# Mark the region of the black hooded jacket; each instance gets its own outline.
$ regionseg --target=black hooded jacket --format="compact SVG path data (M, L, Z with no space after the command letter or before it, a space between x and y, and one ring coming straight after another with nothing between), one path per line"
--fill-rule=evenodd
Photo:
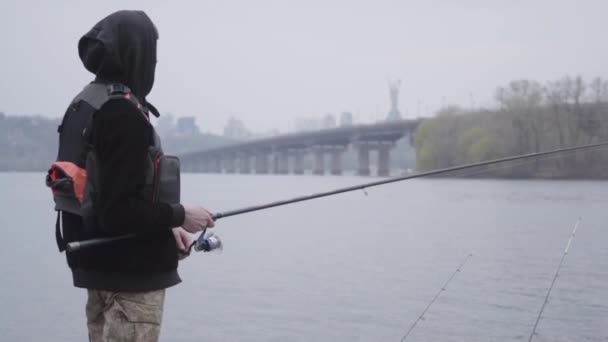
M143 103L153 87L156 63L158 31L148 16L143 11L118 11L103 19L81 38L78 45L79 56L87 70L94 74L100 79L122 83L130 88L139 100Z
M155 26L146 14L140 11L120 11L110 15L102 20L80 39L78 46L79 55L86 69L96 75L95 82L110 83L121 83L128 86L144 107L143 112L126 99L114 99L107 102L94 113L91 134L91 141L98 159L99 194L94 204L97 224L93 230L85 230L79 216L63 212L63 233L66 241L82 240L95 237L120 235L128 233L143 233L140 238L118 242L81 251L67 254L68 262L73 272L75 286L93 289L116 291L150 291L168 287L181 282L177 273L178 253L170 228L182 225L184 218L183 206L160 203L153 203L142 196L145 179L147 153L154 134L153 128L143 113L156 111L145 99L153 87L156 62L156 43L158 36Z

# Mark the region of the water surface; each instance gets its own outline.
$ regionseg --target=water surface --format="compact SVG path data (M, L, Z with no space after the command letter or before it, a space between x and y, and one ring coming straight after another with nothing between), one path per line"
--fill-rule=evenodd
M605 225L608 209L608 182L460 180L413 180L401 183L357 192L220 220L215 228L226 244L222 255L196 254L179 265L184 282L168 291L162 334L162 341L398 341L466 255L473 252L473 256L409 336L408 341L526 341L578 216L583 220L541 320L535 341L608 341L608 230ZM57 252L54 239L54 219L50 195L43 185L43 174L0 174L0 222L5 232L0 252L2 309L0 313L0 336L7 341L86 341L84 313L85 291L73 287L63 256ZM183 175L183 202L203 205L216 212L372 180L368 178L346 177L206 175Z

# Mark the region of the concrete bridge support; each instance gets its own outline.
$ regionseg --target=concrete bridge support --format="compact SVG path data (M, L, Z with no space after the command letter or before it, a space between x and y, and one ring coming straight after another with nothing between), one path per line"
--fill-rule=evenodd
M231 173L231 174L236 172L236 155L232 153L230 153L223 156L223 161L224 169L226 173Z
M275 151L275 152L272 153L271 158L271 173L278 174L279 174L279 153Z
M326 170L325 159L325 155L329 154L330 157L329 172L334 175L338 175L342 174L342 155L347 148L343 145L317 145L312 148L313 155L314 157L313 174L320 175L325 174Z
M370 149L367 144L363 143L364 144L357 144L356 146L358 153L358 162L357 175L364 176L369 176L371 172L370 171L370 162L369 153Z
M222 171L222 167L221 158L218 156L213 156L208 160L209 168L209 172L214 173L221 173Z
M192 171L197 172L204 173L208 173L209 171L209 163L207 159L208 158L201 158L197 160L196 160L193 166L194 166Z
M290 151L293 156L293 173L296 174L304 174L304 157L306 152L305 149L294 149Z
M313 170L313 174L318 175L323 175L325 172L325 152L323 146L314 146L312 150L314 158Z
M378 152L378 176L385 177L390 175L390 151L394 145L393 143L379 143L377 148Z
M243 174L247 174L251 173L251 157L249 153L247 152L243 152L239 154L239 172Z
M180 163L180 167L183 172L201 172L198 170L199 166L199 161L198 159L194 159L187 162L182 162Z
M265 151L258 151L255 155L255 168L256 174L266 174L269 172L268 153Z
M357 143L356 147L358 150L358 167L357 174L359 175L366 176L371 174L370 165L370 159L369 154L371 150L376 150L378 153L378 163L377 176L390 176L390 151L395 145L395 143L391 141L366 141Z
M343 171L342 166L342 155L346 149L346 148L347 147L338 145L329 148L330 158L330 173L333 175L341 175Z
M284 150L276 150L273 154L273 170L275 174L288 174L289 172L289 156L288 151Z

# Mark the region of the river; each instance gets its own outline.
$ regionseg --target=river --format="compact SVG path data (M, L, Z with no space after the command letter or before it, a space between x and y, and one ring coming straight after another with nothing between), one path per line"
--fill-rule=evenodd
M216 230L226 245L222 254L196 254L181 263L180 270L184 283L168 290L161 341L399 341L467 254L473 255L410 334L407 341L527 341L575 222L579 216L583 218L538 327L535 341L608 341L608 183L596 181L520 181L435 179L410 181L327 198L224 219L217 222ZM0 222L4 231L0 253L1 279L0 341L86 341L84 314L85 292L71 286L70 274L54 243L54 218L50 193L44 186L44 173L0 173ZM215 212L368 181L373 178L345 177L210 175L185 174L182 179L183 203L201 204Z

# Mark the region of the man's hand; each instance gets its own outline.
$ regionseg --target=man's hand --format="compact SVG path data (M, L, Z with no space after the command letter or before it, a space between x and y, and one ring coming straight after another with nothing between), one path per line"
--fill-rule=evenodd
M211 213L205 209L201 207L185 207L185 215L184 222L182 226L187 232L194 233L201 231L205 228L210 228L214 227L214 222Z
M173 234L175 238L176 244L178 250L179 260L181 260L189 256L189 248L193 241L191 235L185 230L181 227L177 227L172 229Z

